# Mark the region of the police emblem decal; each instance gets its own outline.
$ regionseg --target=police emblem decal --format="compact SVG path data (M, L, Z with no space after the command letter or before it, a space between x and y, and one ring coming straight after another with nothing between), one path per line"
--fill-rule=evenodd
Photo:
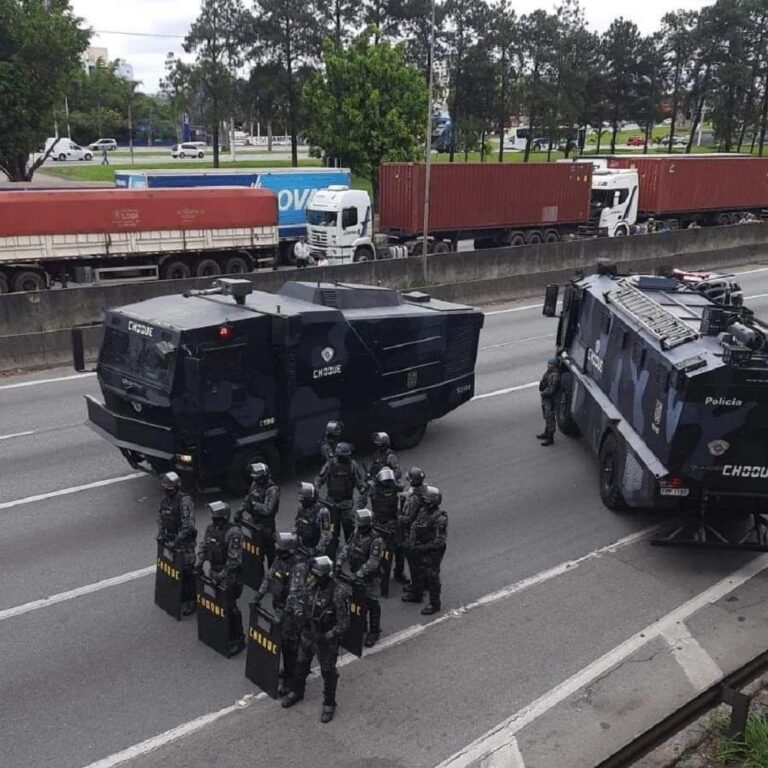
M729 443L724 440L712 440L707 446L709 451L712 456L718 457L723 455L730 447Z
M334 349L330 347L325 347L321 352L321 357L325 363L329 363L334 357L335 353Z
M406 385L408 389L413 388L416 386L418 378L418 372L414 370L408 372L406 378Z

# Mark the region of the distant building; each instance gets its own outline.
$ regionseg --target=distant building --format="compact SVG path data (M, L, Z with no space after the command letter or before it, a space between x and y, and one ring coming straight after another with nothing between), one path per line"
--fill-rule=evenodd
M124 79L129 80L134 80L134 70L132 65L122 59L117 59L117 74Z
M83 54L83 63L86 71L90 73L99 66L105 66L109 63L108 53L108 49L103 47L97 47L89 46Z

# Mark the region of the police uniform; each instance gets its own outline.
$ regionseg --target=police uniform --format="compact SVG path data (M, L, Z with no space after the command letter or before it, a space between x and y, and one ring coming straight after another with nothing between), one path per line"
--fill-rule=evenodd
M328 554L332 548L333 536L331 516L330 510L318 500L310 505L300 504L295 519L294 530L302 546L315 556Z
M218 523L214 521L207 527L198 551L197 569L202 572L203 563L210 562L210 579L226 592L226 606L229 617L229 636L230 646L241 650L245 645L241 613L237 605L237 599L241 596L243 588L242 567L242 553L243 533L241 528L226 519Z
M280 488L268 475L264 482L254 481L234 518L236 524L243 522L250 524L261 534L263 543L262 549L267 559L267 563L270 567L275 557L275 550L276 516L279 510Z
M422 612L428 615L441 609L441 586L440 569L447 543L447 514L439 506L433 507L423 502L411 526L408 539L408 555L411 572L411 586L402 599L406 602L421 602L425 588L429 594L429 603Z
M336 508L338 518L344 531L345 541L349 539L354 528L354 492L356 488L359 493L363 493L365 489L364 475L357 461L351 458L345 460L338 456L334 456L324 464L315 482L315 486L319 489L327 485L327 501ZM334 537L338 539L340 531L334 530Z
M395 577L403 583L408 583L403 574L406 558L405 552L410 529L422 505L424 494L424 484L412 486L402 498L402 503L399 518L400 535L403 543L396 548L394 573Z
M380 592L380 562L383 545L382 539L373 528L363 529L357 527L349 540L342 549L337 564L339 569L345 569L349 571L350 575L362 581L365 588L366 607L369 620L369 631L365 646L372 647L381 633L381 608L379 600Z
M388 467L393 471L396 480L399 481L402 474L397 456L391 447L375 448L371 455L371 462L368 474L368 479L375 479L381 469Z
M545 431L536 437L543 441L542 445L549 445L553 444L556 427L556 419L555 415L556 401L560 386L560 374L557 368L557 360L553 359L548 362L548 367L543 376L539 384L539 388L542 408L542 413L545 423Z
M158 528L157 541L164 546L174 549L182 555L182 593L183 611L186 616L193 613L196 607L195 598L194 568L195 562L195 547L197 536L195 521L194 503L191 496L177 492L171 495L165 493L160 504L157 521Z
M393 481L381 482L377 479L369 483L368 491L361 500L361 506L367 506L373 512L374 526L381 536L384 544L386 557L392 558L402 543L402 538L399 518L400 506L399 486ZM382 560L381 566L382 578L382 594L387 598L389 593L389 571L392 561Z

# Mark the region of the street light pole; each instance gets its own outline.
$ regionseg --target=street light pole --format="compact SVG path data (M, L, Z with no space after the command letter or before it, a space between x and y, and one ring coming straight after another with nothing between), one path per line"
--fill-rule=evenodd
M432 149L431 145L432 125L433 93L434 59L435 15L435 0L431 1L431 20L429 54L428 108L427 112L425 146L425 176L424 199L423 237L422 252L425 272L427 263L429 218L431 166L431 157Z

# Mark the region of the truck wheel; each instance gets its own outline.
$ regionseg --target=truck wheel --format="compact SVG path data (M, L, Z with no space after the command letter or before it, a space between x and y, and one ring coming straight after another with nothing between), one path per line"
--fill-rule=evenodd
M620 489L620 482L622 465L621 456L621 445L615 434L611 433L605 438L599 453L599 467L600 471L599 488L601 499L606 507L613 511L621 511L627 508Z
M252 264L249 263L249 259L242 255L237 255L235 256L231 256L226 259L223 266L223 273L228 275L233 274L244 274L252 271Z
M515 247L525 245L525 236L523 232L516 231L511 234L509 245Z
M211 277L220 275L222 271L219 263L214 258L204 258L199 260L195 266L195 277Z
M557 230L547 230L544 235L544 243L555 243L560 241L560 236Z
M0 273L0 294L4 294L9 292L10 288L9 287L9 280L6 274Z
M191 268L186 262L176 259L172 259L162 264L160 268L160 275L161 279L177 280L182 279L187 279L191 277Z
M22 270L15 273L12 278L12 286L14 292L20 292L41 291L45 289L45 279L42 273L30 270Z
M543 242L543 236L541 232L537 230L532 230L534 231L529 232L527 238L527 244L539 244Z
M450 245L444 241L438 241L434 247L434 254L441 254L450 253L451 249Z
M427 424L423 424L417 426L396 432L391 435L392 443L396 450L407 450L415 447L420 443L424 436L427 428Z
M718 217L717 221L719 226L726 226L731 224L730 216L726 213L721 213Z
M359 246L355 251L353 259L354 262L365 262L374 260L374 254L371 248L364 246Z
M614 235L616 237L623 237L628 235L628 233L626 227L622 225L621 225L616 228Z
M559 429L564 434L571 437L577 437L581 434L579 428L572 415L572 403L574 383L572 373L566 372L561 375L560 384L560 391L557 402L556 411L556 418Z
M255 448L240 451L236 453L226 482L227 490L241 494L247 491L250 486L250 479L248 468L252 463L265 463L270 468L270 473L274 479L278 479L280 472L280 454L272 444L266 444Z

